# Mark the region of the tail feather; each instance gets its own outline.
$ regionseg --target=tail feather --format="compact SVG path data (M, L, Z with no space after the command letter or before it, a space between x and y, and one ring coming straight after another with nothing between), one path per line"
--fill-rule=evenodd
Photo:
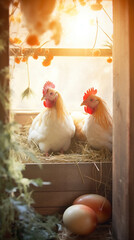
M83 132L83 126L85 122L85 118L86 120L87 115L80 112L73 112L71 115L75 125L76 131L75 130L75 135L76 139L84 141L86 140L86 137L84 133Z

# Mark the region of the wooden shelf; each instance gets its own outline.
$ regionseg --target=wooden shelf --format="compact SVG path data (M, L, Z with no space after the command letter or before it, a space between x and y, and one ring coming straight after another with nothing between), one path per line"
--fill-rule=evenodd
M45 56L45 53L49 50L50 53L54 56L75 56L73 57L78 56L95 57L107 57L112 56L112 50L110 49L96 49L78 48L52 48L46 49L48 48L42 48L42 51L37 55L40 56ZM21 56L22 54L20 48L10 48L9 53L10 56L16 56L14 55ZM36 52L38 48L25 48L25 55L31 56Z

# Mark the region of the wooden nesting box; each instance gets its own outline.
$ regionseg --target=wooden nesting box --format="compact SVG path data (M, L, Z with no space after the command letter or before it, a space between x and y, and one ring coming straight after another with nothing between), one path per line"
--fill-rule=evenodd
M52 214L57 212L62 213L67 207L71 205L75 198L83 194L90 193L97 193L107 197L111 201L111 195L112 189L111 185L112 173L112 164L109 162L94 163L88 162L90 163L59 163L41 164L41 168L36 164L26 164L26 168L24 172L24 177L31 179L40 178L44 181L48 181L52 184L36 188L35 186L33 189L33 198L35 202L33 206L39 213L44 214Z
M23 172L24 177L31 179L41 178L43 181L47 181L51 183L50 185L44 185L41 187L32 187L33 193L33 198L35 202L33 205L38 212L42 214L53 214L57 212L61 213L69 206L70 206L77 197L83 194L90 193L96 193L107 197L111 202L112 194L112 162L103 162L103 158L101 162L86 162L78 162L76 158L76 163L72 163L66 162L58 163L58 155L57 157L57 163L42 163L40 168L38 164L32 163L27 164L24 173ZM37 113L29 112L24 112L20 111L15 113L15 121L21 124L31 124L31 120L37 115Z

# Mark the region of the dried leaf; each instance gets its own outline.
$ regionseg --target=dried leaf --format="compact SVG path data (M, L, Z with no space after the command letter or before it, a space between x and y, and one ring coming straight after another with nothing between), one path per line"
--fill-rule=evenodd
M113 44L112 42L106 41L106 44L103 45L105 46L112 50Z
M30 96L34 94L31 88L29 86L27 89L26 88L22 94L22 99L26 98L25 97L29 98Z

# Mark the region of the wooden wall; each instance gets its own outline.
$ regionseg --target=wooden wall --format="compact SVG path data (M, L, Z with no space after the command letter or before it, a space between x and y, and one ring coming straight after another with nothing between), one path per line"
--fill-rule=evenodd
M112 162L98 162L94 163L90 162L88 163L55 163L41 164L41 168L36 164L26 164L26 168L23 174L25 178L26 177L31 179L40 178L44 181L48 181L52 184L43 186L38 188L34 187L33 190L33 198L35 202L34 207L39 213L44 214L53 214L57 212L62 213L68 206L72 205L73 201L79 196L88 193L97 193L106 197L111 201L112 187Z
M114 107L113 111L114 113L113 146L113 233L116 239L117 240L130 240L134 239L134 91L134 24L134 2L130 0L113 0L114 29L114 43L113 54L114 62L113 60L114 68L113 80L114 98Z
M0 88L5 89L8 94L9 80L10 79L5 78L5 76L1 71L2 70L9 66L9 40L8 36L9 28L8 8L4 8L0 0L0 34L4 40L4 50L0 52ZM0 120L4 122L6 121L8 117L8 113L3 105L3 99L0 98ZM6 68L7 74L8 76L8 68ZM2 97L2 93L0 90L0 94Z

